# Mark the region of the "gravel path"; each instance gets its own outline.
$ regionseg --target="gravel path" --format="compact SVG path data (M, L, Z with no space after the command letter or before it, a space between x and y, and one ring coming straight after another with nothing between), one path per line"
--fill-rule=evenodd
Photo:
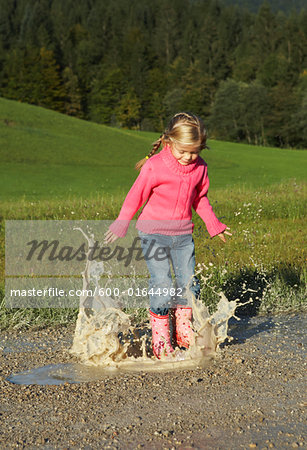
M243 320L231 326L229 334L235 339L222 348L213 362L206 369L153 374L123 374L78 384L46 385L17 385L5 380L8 376L36 367L53 364L78 362L67 351L72 341L74 327L41 330L18 333L9 332L0 334L0 427L0 448L53 448L175 449L204 448L208 449L269 448L306 448L306 384L304 377L306 366L304 348L304 334L306 326L306 314L294 315L266 316Z

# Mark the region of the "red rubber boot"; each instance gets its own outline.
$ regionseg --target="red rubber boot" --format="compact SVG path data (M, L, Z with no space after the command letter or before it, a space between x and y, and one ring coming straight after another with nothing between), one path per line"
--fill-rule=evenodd
M177 343L179 347L189 348L189 347L193 340L193 334L194 334L191 321L192 319L192 307L182 306L178 305L175 312L176 322L176 337Z
M163 315L158 315L150 311L150 318L152 330L152 337L153 353L159 360L163 354L166 356L175 351L174 350L171 344L170 336L170 332L169 315L161 316Z

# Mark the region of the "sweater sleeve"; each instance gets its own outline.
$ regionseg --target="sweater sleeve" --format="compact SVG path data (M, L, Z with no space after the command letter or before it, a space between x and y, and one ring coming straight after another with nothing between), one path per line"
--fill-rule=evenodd
M124 237L126 235L130 222L134 215L146 201L149 197L152 189L154 186L155 176L150 161L148 160L141 169L140 173L127 195L120 211L118 218L110 225L109 229L115 234L120 237Z
M209 188L209 180L207 172L207 167L206 165L204 172L203 178L197 187L197 193L193 203L193 207L198 215L202 218L211 237L218 235L226 229L226 225L220 222L214 213L209 201L207 197L207 193Z

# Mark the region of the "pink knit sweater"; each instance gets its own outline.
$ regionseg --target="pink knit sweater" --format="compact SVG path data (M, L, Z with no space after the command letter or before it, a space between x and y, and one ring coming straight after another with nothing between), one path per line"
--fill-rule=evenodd
M224 231L227 227L218 220L214 213L207 197L209 182L207 171L207 164L199 157L193 162L185 166L180 164L172 154L168 144L156 155L147 160L134 184L127 195L117 219L109 228L117 236L122 237L126 235L130 221L142 205L146 202L140 214L135 227L143 232L151 234L156 233L170 235L191 234L193 230L192 215L192 206L205 223L210 236L212 237Z

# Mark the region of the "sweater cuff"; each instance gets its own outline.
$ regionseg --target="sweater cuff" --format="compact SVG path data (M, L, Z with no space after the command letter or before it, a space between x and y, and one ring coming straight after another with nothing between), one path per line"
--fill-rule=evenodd
M130 220L123 220L117 219L109 226L109 230L119 237L125 237L127 233L129 226Z
M206 226L211 238L223 232L227 227L226 225L221 222L215 217L216 218L213 218L209 221L206 222Z

